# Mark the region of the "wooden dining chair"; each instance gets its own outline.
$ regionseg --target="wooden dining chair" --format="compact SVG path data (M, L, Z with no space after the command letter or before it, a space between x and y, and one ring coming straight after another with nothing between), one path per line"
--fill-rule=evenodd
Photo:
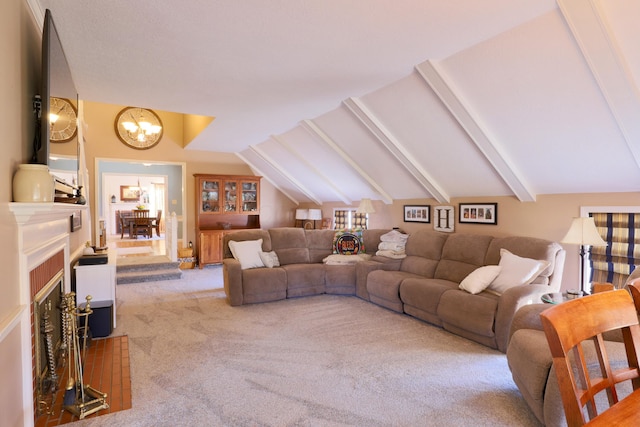
M122 211L118 211L118 217L121 234L121 239L123 239L124 235L125 225L126 227L126 221L124 215ZM128 236L131 237L131 236L132 235ZM131 234L130 230L129 231Z
M152 222L151 227L151 234L153 234L153 229L157 230L156 231L156 235L160 238L160 230L162 215L162 210L158 210L157 212L156 219Z
M553 364L557 377L568 426L594 425L621 426L640 425L640 372L638 362L640 351L640 328L634 302L627 290L615 290L595 294L561 303L542 312L540 316L553 358ZM605 331L622 330L627 357L627 366L615 369L610 366L609 359L602 335ZM623 398L619 398L615 385L630 380L634 392ZM591 346L597 356L587 357L587 346ZM607 401L598 400L601 408L596 407L596 396L600 397L606 394ZM598 365L598 369L588 369L587 365Z
M144 231L144 235L148 237L152 237L152 233L151 222L149 218L149 210L145 210L135 209L133 211L133 215L132 230L134 235L136 239L140 231Z

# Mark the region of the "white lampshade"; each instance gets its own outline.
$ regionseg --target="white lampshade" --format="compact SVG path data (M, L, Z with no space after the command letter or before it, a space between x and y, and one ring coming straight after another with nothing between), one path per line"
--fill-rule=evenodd
M596 246L606 246L607 242L603 240L598 232L593 217L579 217L573 219L570 229L561 241L561 243L572 244Z
M371 199L367 198L363 198L360 203L359 207L357 208L356 213L361 214L366 214L375 213L375 210L372 204Z
M298 220L304 220L308 219L308 216L309 214L307 209L296 209L295 219Z
M319 209L309 209L308 211L308 215L307 219L312 220L322 220L322 211Z

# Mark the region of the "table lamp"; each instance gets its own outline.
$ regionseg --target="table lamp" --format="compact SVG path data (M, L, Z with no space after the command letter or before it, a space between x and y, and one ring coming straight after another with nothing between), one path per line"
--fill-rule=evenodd
M571 226L567 233L561 241L561 243L570 244L576 244L580 245L580 289L585 295L584 282L584 259L586 252L585 246L606 246L607 242L603 240L598 232L593 217L579 217L573 219Z

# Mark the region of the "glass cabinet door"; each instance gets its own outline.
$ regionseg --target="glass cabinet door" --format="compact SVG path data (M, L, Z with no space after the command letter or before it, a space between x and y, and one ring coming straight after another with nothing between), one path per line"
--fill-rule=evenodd
M220 212L220 195L219 197L220 181L218 180L202 180L201 191L201 212Z
M258 182L242 182L241 197L242 200L241 209L242 212L254 212L258 211Z
M224 212L237 212L237 181L225 181L224 186L225 184L224 191Z

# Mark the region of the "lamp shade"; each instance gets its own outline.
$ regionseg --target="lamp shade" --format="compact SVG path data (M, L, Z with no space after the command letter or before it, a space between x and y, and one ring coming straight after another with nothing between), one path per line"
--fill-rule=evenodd
M596 246L606 246L607 242L603 240L598 232L593 217L579 217L573 219L570 229L561 241L561 243L572 244Z
M361 214L366 214L375 213L375 210L372 204L371 199L367 198L363 198L360 203L356 211L356 213Z
M322 211L319 209L309 209L308 211L308 215L307 219L312 220L321 220L322 218Z
M308 217L308 210L306 209L296 209L295 218L297 220L306 220Z

